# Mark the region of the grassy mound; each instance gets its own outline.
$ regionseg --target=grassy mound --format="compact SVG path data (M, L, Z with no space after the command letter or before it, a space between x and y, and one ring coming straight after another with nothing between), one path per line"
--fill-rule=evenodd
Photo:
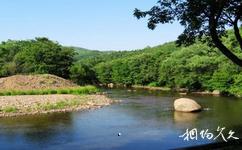
M27 91L33 90L52 89L62 89L78 87L78 86L70 81L54 75L47 74L44 74L40 75L16 75L4 78L0 78L0 91L10 91L29 90Z

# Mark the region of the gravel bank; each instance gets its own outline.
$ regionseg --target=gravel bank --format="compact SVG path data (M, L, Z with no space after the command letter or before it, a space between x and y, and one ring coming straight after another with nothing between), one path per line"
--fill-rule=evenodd
M0 117L10 117L28 115L40 114L44 114L56 112L66 112L83 110L90 109L101 108L99 107L110 105L113 101L106 96L104 95L81 95L83 96L77 95L58 94L54 95L34 95L12 96L0 96Z

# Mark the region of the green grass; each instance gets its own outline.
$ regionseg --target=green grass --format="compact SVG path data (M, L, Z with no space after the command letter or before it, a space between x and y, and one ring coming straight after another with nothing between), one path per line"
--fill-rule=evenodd
M50 103L38 105L36 106L37 110L46 110L44 111L51 110L60 109L67 108L71 107L78 106L84 102L82 100L78 100L74 99L75 100L66 101L62 101L55 103L50 104L52 103Z
M45 110L61 109L62 109L66 107L66 102L62 101L60 102L58 102L54 104L48 104L50 103L46 104L45 104L38 106L38 109Z
M156 82L152 82L147 85L150 87L158 87L158 83Z
M2 107L1 111L7 113L13 113L17 112L18 109L16 107L12 106L8 106L3 108Z
M98 92L98 89L94 86L79 86L81 87L70 88L54 89L49 89L33 90L18 90L0 91L0 96L7 96L24 95L41 95L58 94L74 94L79 95L86 94L90 94Z

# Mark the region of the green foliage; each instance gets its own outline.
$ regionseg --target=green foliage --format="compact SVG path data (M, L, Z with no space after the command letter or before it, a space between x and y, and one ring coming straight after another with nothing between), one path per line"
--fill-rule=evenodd
M97 57L103 54L103 52L95 50L89 50L84 48L76 47L71 47L69 48L74 49L77 54L76 54L74 58L76 59L74 60L78 60L93 57L91 58L96 57Z
M148 86L153 87L158 87L159 85L159 83L157 82L152 82L148 84Z
M78 62L79 63L76 63L71 67L70 72L70 78L75 82L81 85L83 85L87 83L93 83L91 84L95 83L96 79L96 76L94 71L91 66L87 64L83 64Z
M99 81L99 82L107 84L107 83L111 83L112 81L112 64L108 62L106 63L102 62L95 66L95 71L97 75L97 77Z
M207 43L198 42L188 47L177 47L175 43L171 42L155 47L147 47L141 50L127 51L106 51L102 52L96 51L91 51L80 48L67 48L59 45L44 38L28 41L8 41L0 44L0 76L6 76L18 73L51 73L63 76L69 77L75 82L81 85L100 83L105 84L111 83L129 86L129 85L160 86L174 89L185 88L191 91L209 91L218 90L225 94L242 95L242 81L241 68L233 64L219 53L216 48L207 46ZM0 91L0 95L14 95L57 94L85 94L98 92L96 88L91 86L87 86L74 89L61 89L57 90L53 89L44 90L18 91ZM233 32L230 29L227 36L222 38L226 46L232 49L235 54L242 58L238 42L236 42ZM75 58L72 57L76 53Z
M174 42L167 43L163 45L152 48L148 47L142 50L133 51L115 52L112 53L108 52L103 52L102 54L93 56L92 59L83 58L78 61L90 66L88 69L94 70L94 74L99 82L105 84L109 83L129 85L137 85L160 86L172 88L174 89L185 88L191 91L209 91L218 90L225 94L241 95L242 88L241 77L241 68L233 64L224 57L220 55L220 53L216 48L207 46L207 43L198 42L188 47L177 47ZM238 43L234 42L234 34L229 29L227 37L223 37L223 42L229 47L233 48L234 52L239 55L240 51Z
M217 47L222 53L226 57L239 66L242 67L242 58L237 55L231 47L226 47L222 41L221 43L221 37L227 34L226 28L230 27L234 29L233 31L236 37L231 40L234 44L239 43L240 47L240 50L242 50L242 41L241 34L239 28L241 25L242 17L241 9L242 1L234 0L219 1L211 0L179 0L181 1L173 0L159 0L150 10L146 11L140 11L137 7L134 11L134 16L138 19L147 17L148 22L147 24L150 29L154 30L158 24L172 23L175 21L179 22L184 28L184 31L178 37L177 43L179 46L183 45L188 46L194 44L197 40L205 42L206 41L208 45L212 45Z
M68 105L67 101L62 101L52 104L48 103L43 105L41 105L38 107L44 110L51 110L58 109L62 109L68 106Z
M80 105L84 102L83 99L75 99L66 101L61 101L54 103L49 103L38 105L36 107L37 110L42 110L46 111L50 110L61 109L75 107Z
M242 83L242 73L238 74L234 76L233 75L234 82L230 88L229 89L229 93L234 94L232 95L236 95L242 97L242 89L241 91L242 85L241 87Z
M159 72L158 73L160 62L161 60L168 55L173 51L177 50L177 49L174 43L166 43L168 44L164 44L164 46L160 46L152 48L146 48L142 50L136 51L131 51L129 56L127 52L124 52L124 55L120 55L120 57L116 58L115 56L114 59L108 61L104 61L95 65L95 71L97 75L98 80L102 83L110 83L112 82L118 84L132 85L137 84L142 85L146 85L154 81L154 82L158 80ZM114 54L108 54L111 55L110 58Z
M69 78L69 70L74 60L74 50L70 48L63 47L57 43L53 42L46 38L36 38L35 40L19 41L11 41L3 42L0 45L0 76L7 76L16 74L20 73L24 74L29 73L43 73L54 74L65 78Z
M57 89L57 94L68 94L70 92L66 89L59 89L58 91Z
M56 90L50 89L52 90L49 90L48 94L57 94L59 92Z
M241 70L241 68L239 68L230 63L225 63L218 66L220 67L216 70L215 70L213 75L209 81L209 83L210 89L215 90L215 89L220 91L225 94L231 93L236 95L236 93L239 94L242 90L241 88L242 86L241 82L239 82L239 78ZM236 80L236 84L235 82Z
M5 113L13 113L17 112L18 109L16 107L12 106L7 106L3 108L0 110L1 111L3 111Z
M173 53L167 59L162 62L160 69L160 76L159 81L161 85L165 85L170 87L183 88L187 88L190 90L197 90L206 89L207 84L207 80L212 76L214 70L216 70L218 63L216 59L217 58L216 53L212 52L208 53L209 51L208 47L204 45L200 44L196 44L189 47L183 48L180 50Z
M73 88L57 89L49 89L33 90L21 90L15 91L17 90L5 91L0 91L0 96L5 96L22 95L40 95L57 94L78 94L76 95L85 94L90 94L98 92L98 89L94 86L90 86L91 85L87 86L82 86Z

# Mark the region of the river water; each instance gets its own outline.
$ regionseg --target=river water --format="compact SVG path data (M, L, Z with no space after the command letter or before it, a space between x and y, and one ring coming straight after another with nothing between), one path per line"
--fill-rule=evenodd
M222 133L226 140L231 129L234 132L233 137L242 138L242 99L230 97L222 97L202 96L194 95L186 96L194 99L206 109L199 113L184 113L174 112L173 107L173 101L181 96L167 92L155 91L118 89L107 90L103 89L111 97L118 100L122 100L122 102L96 110L91 110L79 112L65 113L58 113L54 114L13 118L0 118L0 149L51 149L56 150L67 149L71 150L78 149L128 149L132 150L137 149L141 150L152 149L170 149L193 146L224 141L222 135L215 139L201 138L200 131L208 129L207 133L211 133L215 137L219 134L218 127L225 127ZM181 137L187 130L189 131L195 127L198 133L198 138L185 140ZM119 132L122 135L118 136Z

